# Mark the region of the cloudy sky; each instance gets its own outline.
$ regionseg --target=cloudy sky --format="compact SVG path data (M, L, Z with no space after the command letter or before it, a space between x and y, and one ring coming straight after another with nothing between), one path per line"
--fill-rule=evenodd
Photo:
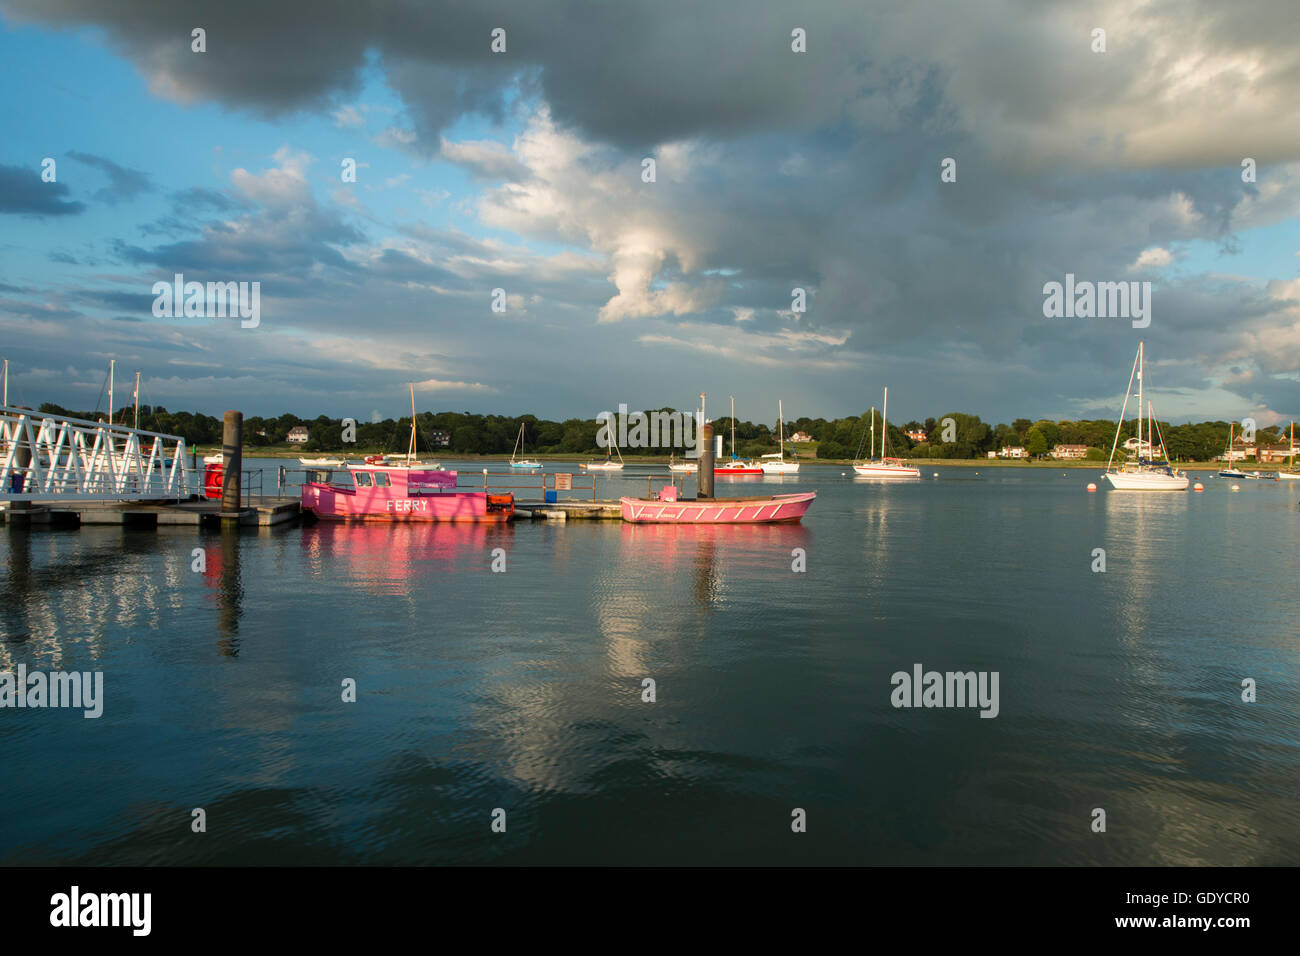
M421 408L589 417L616 405L690 407L701 390L718 413L734 393L740 417L768 421L783 398L788 418L863 412L889 385L893 420L968 410L989 420L1116 415L1139 337L1147 340L1148 378L1161 417L1282 419L1300 413L1300 8L1295 0L927 3L633 0L597 4L540 0L354 0L171 3L166 0L0 0L0 353L11 359L10 401L94 407L111 357L124 379L141 369L146 402L213 413L399 415L415 380ZM1151 326L1136 330L1128 319L1045 318L1043 286L1070 273L1080 280L1151 282ZM261 282L261 321L153 317L153 283L178 273L190 280ZM807 311L792 311L793 289L806 289ZM194 28L206 30L206 53L192 51ZM342 181L344 159L356 161L356 183ZM944 159L955 160L956 182L941 181ZM493 312L493 289L505 290L506 312ZM643 182L643 159L655 160L655 182ZM44 159L55 160L55 182L42 181Z

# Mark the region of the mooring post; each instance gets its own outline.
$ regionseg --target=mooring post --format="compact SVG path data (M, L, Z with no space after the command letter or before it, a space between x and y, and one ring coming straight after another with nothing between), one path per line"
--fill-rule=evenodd
M697 498L714 498L714 487L715 447L714 432L712 424L707 422L701 427L699 440L702 444L700 457L698 465L697 486Z
M223 434L223 456L222 511L223 515L235 516L235 522L241 508L242 496L242 411L229 410L224 413Z

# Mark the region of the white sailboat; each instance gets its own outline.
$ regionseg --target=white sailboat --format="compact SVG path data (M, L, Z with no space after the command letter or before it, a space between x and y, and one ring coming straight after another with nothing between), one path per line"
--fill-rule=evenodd
M1291 423L1290 434L1290 453L1288 467L1287 471L1280 471L1277 477L1281 480L1300 480L1300 475L1294 471L1295 465L1295 446L1294 427L1295 423L1293 419Z
M509 465L513 468L529 468L534 469L542 467L540 462L526 458L516 458L517 454L522 453L524 440L526 423L521 421L520 431L513 449Z
M685 461L675 461L675 454L670 456L669 468L670 472L679 473L696 473L699 465L695 462Z
M884 391L884 407L882 411L882 427L881 458L875 459L874 430L874 406L871 413L871 446L868 460L854 463L853 468L856 476L884 480L920 479L920 469L906 465L902 459L888 457L886 453L887 449L887 407L888 387Z
M614 440L613 428L610 428L609 447L606 460L602 462L592 462L580 463L580 467L588 471L605 472L611 472L622 471L624 464L620 451ZM618 461L614 461L609 454L610 449L618 454Z
M761 456L761 468L765 475L778 474L789 474L798 473L800 463L796 460L786 461L784 455L783 403L780 399L778 403L779 413L779 430L780 452L776 454L769 454Z
M1152 491L1185 491L1190 483L1188 477L1170 466L1158 424L1155 420L1152 406L1147 402L1146 442L1153 451L1157 444L1151 440L1153 429L1159 442L1162 460L1144 459L1140 455L1144 440L1143 419L1143 385L1144 343L1140 342L1123 405L1110 458L1104 477L1115 490ZM1125 414L1135 378L1138 385L1138 413L1137 420L1138 456L1136 462L1123 464L1117 471L1112 469Z

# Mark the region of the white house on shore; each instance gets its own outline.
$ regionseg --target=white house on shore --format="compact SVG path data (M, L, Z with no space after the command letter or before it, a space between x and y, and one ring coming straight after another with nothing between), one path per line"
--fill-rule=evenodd
M306 426L295 426L288 431L287 440L290 443L295 443L299 444L307 442L309 438L309 432Z
M1022 446L1003 446L996 454L999 458L1022 459L1029 458L1026 449ZM994 453L990 452L990 458Z
M1064 460L1077 459L1082 459L1086 456L1087 450L1087 446L1078 444L1056 444L1051 453L1051 457Z

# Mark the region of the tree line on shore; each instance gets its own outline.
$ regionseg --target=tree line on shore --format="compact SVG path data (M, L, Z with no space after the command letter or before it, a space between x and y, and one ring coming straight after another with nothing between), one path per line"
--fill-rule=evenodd
M1115 437L1116 421L1104 419L1069 421L1016 419L1009 424L988 424L975 415L954 412L940 417L888 426L888 453L903 458L976 459L1006 447L1023 447L1032 458L1049 453L1056 444L1087 445L1089 459L1106 460ZM532 415L514 416L484 415L465 412L418 412L415 418L420 450L465 454L510 454L523 423L527 454L606 455L596 442L602 424L591 419L545 420ZM309 420L288 413L275 417L248 416L244 421L244 443L252 448L284 445L292 428L306 426L310 439L300 446L306 453L346 451L353 448L405 453L409 439L411 418L355 423L355 442L344 442L344 420L321 415ZM808 445L789 445L788 436L802 431L813 439L816 458L845 460L867 456L873 415L869 412L837 419L800 417L786 422L787 452L809 457ZM1176 425L1160 420L1159 431L1172 460L1209 460L1222 454L1227 444L1230 422L1218 421ZM141 405L140 429L181 436L191 445L221 443L223 420L208 415ZM735 453L742 457L754 457L777 450L777 423L735 421ZM1261 445L1285 444L1287 425L1257 429L1256 442ZM49 403L40 405L40 413L92 419L103 418L102 413L77 412ZM725 437L725 453L731 453L731 420L726 417L713 420L714 432ZM621 448L623 456L664 456L671 448ZM114 422L131 424L134 410L129 405L114 414ZM1127 421L1120 432L1120 443L1136 434L1135 422ZM878 411L874 415L876 454L880 455L881 421ZM921 441L904 433L925 434ZM648 411L675 412L668 408Z

